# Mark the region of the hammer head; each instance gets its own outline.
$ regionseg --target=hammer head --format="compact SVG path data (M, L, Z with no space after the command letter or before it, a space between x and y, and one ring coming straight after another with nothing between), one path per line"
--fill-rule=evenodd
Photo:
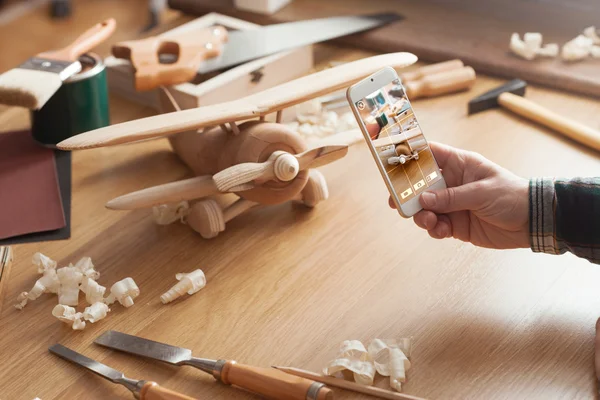
M471 100L468 104L468 113L469 115L495 107L499 107L498 98L502 93L511 93L517 95L524 96L527 84L525 81L519 79L515 79L499 87L485 93Z

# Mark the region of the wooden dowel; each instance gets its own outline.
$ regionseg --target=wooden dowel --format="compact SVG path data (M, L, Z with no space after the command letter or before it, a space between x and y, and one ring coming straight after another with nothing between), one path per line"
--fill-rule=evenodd
M233 133L236 135L238 135L240 132L239 128L236 123L235 121L230 121L229 124Z
M281 123L282 117L282 110L278 110L280 111L277 111L276 116L276 123Z
M418 397L391 391L372 386L361 385L354 382L328 376L324 376L313 372L291 367L282 367L274 366L274 368L293 375L309 379L335 387L347 390L370 395L379 398L397 400L425 400L425 399Z

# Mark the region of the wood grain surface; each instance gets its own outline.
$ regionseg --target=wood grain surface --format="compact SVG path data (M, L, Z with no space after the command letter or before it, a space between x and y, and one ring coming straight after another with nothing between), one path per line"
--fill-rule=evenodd
M232 359L255 366L287 365L318 372L335 355L341 340L414 337L414 348L404 393L431 399L591 399L596 393L593 357L595 321L600 314L600 268L571 255L555 256L535 254L528 250L500 251L481 249L453 240L437 241L387 207L387 192L365 144L354 145L345 159L319 169L328 181L330 198L311 210L289 204L254 209L229 222L226 230L213 240L204 240L185 225L156 226L148 210L121 212L104 209L105 201L127 192L191 176L170 151L166 140L82 151L73 154L73 227L71 240L15 246L15 262L6 285L0 323L0 398L13 400L94 399L132 399L130 392L49 354L46 348L57 342L123 371L127 376L160 382L163 387L202 399L257 399L252 395L215 382L213 378L190 367L177 368L105 349L91 343L102 332L113 329L192 349L195 356ZM427 138L478 152L522 176L599 176L600 154L502 110L490 110L467 118L467 100L503 82L480 76L471 92L413 102L414 109ZM57 297L44 295L19 312L12 305L19 292L29 289L38 276L30 258L38 250L64 264L90 255L101 274L99 284L107 285L131 275L142 291L129 310L115 304L109 316L78 333L50 315ZM43 11L29 15L22 26L0 26L0 38L20 30L1 60L2 69L49 47L48 42L64 45L91 22L115 15L120 26L112 40L131 38L145 23L145 1L104 0L96 3L80 0L74 9L78 18L53 30ZM532 86L527 97L598 129L600 104L584 98ZM204 270L208 283L202 291L165 306L158 297L175 283L175 273ZM150 115L152 111L111 96L111 121L120 122ZM316 48L317 62L346 61L372 54L330 46ZM0 108L0 127L7 130L27 127L27 112L13 108ZM370 397L334 389L337 399L366 399ZM378 386L388 387L387 377L376 380ZM27 27L39 22L35 35Z
M561 46L581 33L583 29L591 25L597 25L600 18L600 7L588 1L551 1L496 0L488 1L466 0L424 0L420 1L400 0L330 0L326 2L319 0L297 0L270 16L237 10L231 6L232 1L214 0L169 0L170 6L196 14L214 11L264 24L349 14L364 14L393 11L403 15L404 19L376 30L340 38L335 42L380 52L408 51L427 61L436 62L459 58L479 72L510 78L519 78L551 87L600 97L600 59L589 59L583 62L566 63L559 59L546 58L529 61L518 58L510 53L508 49L511 33L542 32L545 43L557 43Z

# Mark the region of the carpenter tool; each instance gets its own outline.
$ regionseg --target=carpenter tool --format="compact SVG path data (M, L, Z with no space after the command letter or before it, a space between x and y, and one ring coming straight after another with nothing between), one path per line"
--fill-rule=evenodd
M81 71L82 66L78 59L82 55L109 37L115 29L116 23L114 19L109 19L97 24L85 32L72 43L63 49L41 53L31 58L20 66L0 75L0 104L26 107L30 109L40 109L61 86L62 82Z
M135 71L135 86L138 91L150 90L162 85L171 85L190 81L198 74L204 74L235 66L251 60L267 56L283 51L316 43L378 27L403 18L395 13L325 18L270 25L258 29L227 32L223 27L213 27L192 35L188 32L166 38L156 37L118 43L113 47L112 52L115 57L130 60ZM170 55L171 61L165 61Z
M115 331L107 331L95 340L95 343L117 350L161 361L178 366L187 365L195 367L212 375L218 380L226 384L231 384L271 399L302 400L306 399L319 400L333 400L333 392L322 383L299 377L295 377L275 369L256 367L239 364L231 360L212 360L193 357L191 350L149 340Z
M403 83L414 81L422 79L427 76L436 74L442 72L446 72L451 70L460 69L464 67L464 63L460 59L456 59L433 64L426 65L417 69L403 73L399 75Z
M404 84L408 98L412 100L420 98L437 96L456 92L469 89L475 83L476 75L472 67L466 66L448 70L426 75L417 80L409 81Z
M2 309L3 299L4 299L3 288L6 284L10 267L14 258L12 248L9 246L0 246L0 309Z
M402 400L425 400L421 398L396 392L372 386L363 385L342 379L329 376L324 376L313 372L291 367L272 366L276 369L292 375L314 380L334 387L365 394L383 399Z
M570 138L594 149L600 151L600 131L594 129L579 122L539 105L534 102L523 97L525 93L527 85L525 81L519 79L515 79L470 101L468 105L468 111L469 115L495 107L500 106L513 112L525 118L529 119L556 131Z
M135 397L141 400L194 400L194 398L185 395L162 387L155 382L142 380L138 380L125 377L123 373L82 355L60 344L56 344L49 347L50 352L64 359L84 367L93 372L114 383L123 385L133 393Z
M600 396L600 318L596 321L595 330L595 349L594 353L595 363L595 372L597 384L597 392Z

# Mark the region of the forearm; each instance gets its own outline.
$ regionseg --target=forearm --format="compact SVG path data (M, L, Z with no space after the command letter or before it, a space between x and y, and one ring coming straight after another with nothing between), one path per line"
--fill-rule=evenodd
M568 251L576 255L587 259L592 262L600 264L600 178L577 178L568 180L564 179L540 178L530 180L529 200L530 232L530 244L533 251L554 254L561 254Z

